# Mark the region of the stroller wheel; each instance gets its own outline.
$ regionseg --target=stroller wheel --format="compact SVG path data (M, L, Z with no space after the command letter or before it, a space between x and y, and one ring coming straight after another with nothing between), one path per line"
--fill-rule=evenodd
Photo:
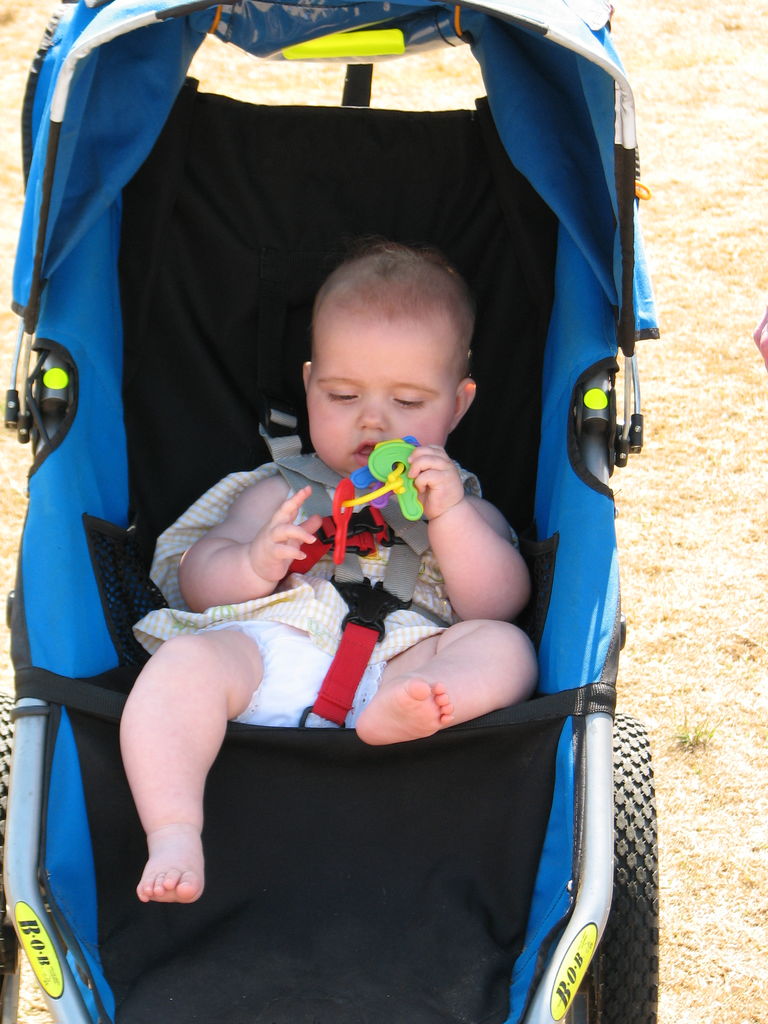
M653 776L649 743L644 725L620 713L615 717L613 735L614 808L614 882L610 914L595 957L565 1019L566 1024L656 1024L658 977L658 918L657 835Z
M6 915L5 895L1 872L0 874L0 1024L9 1024L16 1021L19 994L18 949L15 933ZM11 715L13 701L8 695L0 694L0 866L4 849L5 827L13 728Z
M614 720L613 743L614 796L615 817L613 894L610 914L594 960L566 1018L567 1024L656 1024L658 977L658 919L657 834L653 776L649 743L644 725L620 713Z
M657 1017L658 981L658 861L656 815L653 775L649 742L644 726L632 718L619 714L615 718L613 747L614 765L615 844L614 884L611 911L598 953L596 968L598 1018L601 1024L655 1024Z

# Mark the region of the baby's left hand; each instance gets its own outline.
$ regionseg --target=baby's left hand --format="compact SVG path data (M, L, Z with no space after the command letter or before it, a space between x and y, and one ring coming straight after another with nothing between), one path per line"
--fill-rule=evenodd
M443 448L436 446L422 446L415 449L410 456L408 475L413 481L428 520L433 520L461 502L465 496L464 488L458 470Z

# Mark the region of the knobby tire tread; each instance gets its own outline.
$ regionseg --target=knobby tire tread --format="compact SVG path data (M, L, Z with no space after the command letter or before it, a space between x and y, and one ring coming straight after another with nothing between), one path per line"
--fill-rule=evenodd
M658 870L657 831L653 774L649 742L644 726L629 716L618 714L614 723L614 743L615 859L613 900L609 918L600 946L598 964L600 1024L656 1024L658 992Z

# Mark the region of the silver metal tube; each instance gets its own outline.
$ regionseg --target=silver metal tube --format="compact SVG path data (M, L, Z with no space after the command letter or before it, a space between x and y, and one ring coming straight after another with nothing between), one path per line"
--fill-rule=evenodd
M554 1024L562 1020L590 961L579 952L586 946L593 946L603 931L609 915L613 886L614 856L614 805L612 719L606 712L587 715L585 746L586 768L583 835L579 861L579 882L573 912L551 957L525 1019L525 1024Z
M66 952L52 923L40 889L38 870L44 786L44 757L47 725L46 702L25 698L17 706L22 713L16 720L9 786L4 863L5 890L9 915L15 926L22 946L40 983L50 1014L58 1024L92 1024L92 1019L85 1007L66 957Z
M634 389L633 378L631 372L631 360L635 357L625 357L624 362L624 391L623 420L621 436L624 440L628 440L631 426L631 415L634 410L634 403L633 399Z
M634 396L634 412L639 414L642 412L641 403L641 395L639 369L637 355L633 354L629 360L631 368Z
M17 389L18 377L18 370L21 352L25 334L23 319L19 324L17 335L12 357L9 387L13 390Z
M19 390L19 405L20 417L24 417L27 412L27 384L29 376L29 368L33 335L24 332L20 355L22 375L21 386ZM15 372L18 373L18 365Z

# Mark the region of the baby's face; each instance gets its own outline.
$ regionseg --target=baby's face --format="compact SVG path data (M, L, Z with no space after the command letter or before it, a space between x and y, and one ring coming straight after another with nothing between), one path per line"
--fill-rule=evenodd
M343 477L366 464L372 448L381 441L412 435L423 445L442 445L468 408L474 396L475 383L467 378L459 380L456 371L456 341L448 317L401 318L387 321L366 313L337 309L320 309L315 326L313 362L305 364L304 373L311 438L317 454Z

